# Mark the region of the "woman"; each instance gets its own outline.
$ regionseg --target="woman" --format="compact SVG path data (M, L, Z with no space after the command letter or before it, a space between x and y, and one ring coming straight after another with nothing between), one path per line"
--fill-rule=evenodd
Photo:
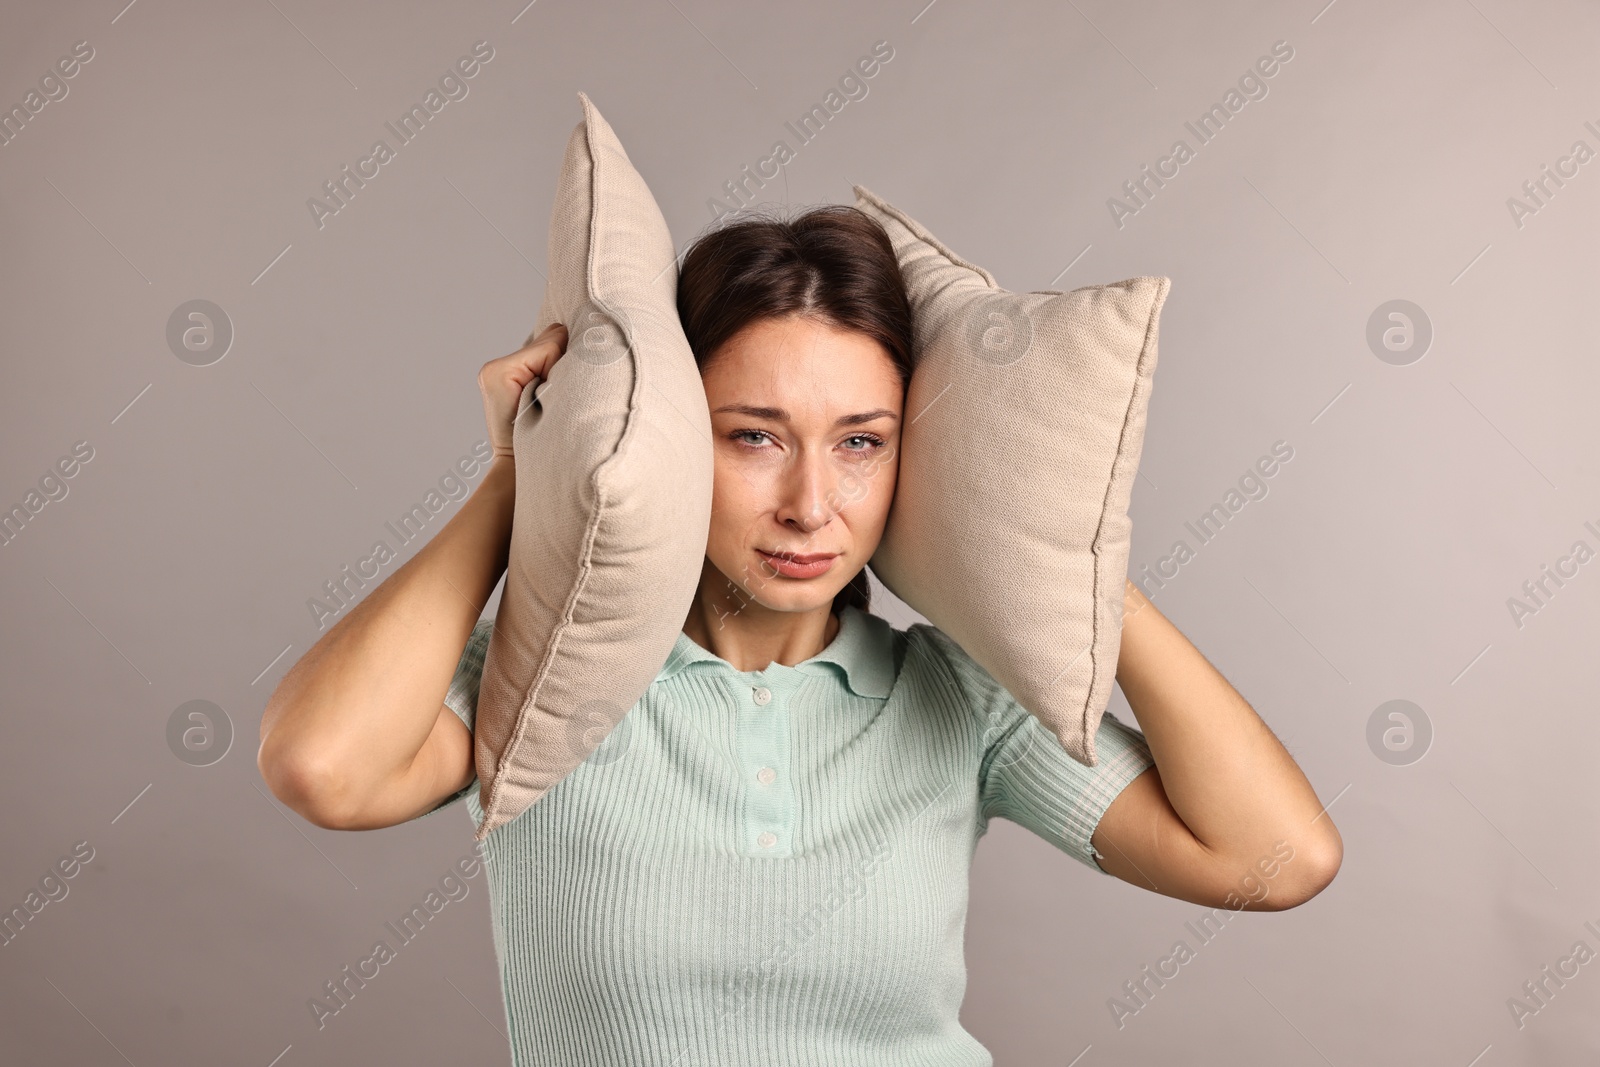
M870 612L866 573L893 499L911 356L911 310L887 234L854 207L826 206L788 220L749 218L704 235L684 260L677 301L712 411L715 475L710 535L700 585L673 651L645 695L586 761L486 843L495 937L516 1064L992 1064L992 1057L957 1021L966 979L962 949L970 856L993 815L1016 821L1087 865L1157 893L1216 907L1274 910L1300 905L1327 885L1341 864L1341 839L1301 771L1249 705L1130 581L1117 676L1142 732L1106 714L1097 733L1098 766L1085 768L947 635L923 623L901 632ZM563 355L567 336L559 325L479 372L494 459L481 484L438 535L322 638L281 682L263 717L260 768L277 796L317 826L363 830L407 821L463 796L479 818L470 728L491 620L478 618L507 564L514 482L511 422L523 387Z

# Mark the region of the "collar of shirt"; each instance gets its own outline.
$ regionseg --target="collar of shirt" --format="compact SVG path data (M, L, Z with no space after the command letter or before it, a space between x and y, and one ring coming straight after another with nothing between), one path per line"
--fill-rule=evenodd
M685 670L720 670L742 677L777 678L793 671L805 675L823 675L832 670L838 670L856 695L882 699L888 696L894 684L893 631L888 621L847 604L839 611L840 626L833 640L820 653L792 667L774 662L761 672L739 672L727 661L696 643L685 633L679 632L673 648L655 680L659 681Z

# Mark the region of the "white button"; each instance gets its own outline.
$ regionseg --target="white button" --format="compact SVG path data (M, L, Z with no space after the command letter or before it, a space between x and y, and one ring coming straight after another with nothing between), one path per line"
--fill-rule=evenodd
M776 835L768 831L764 831L758 836L757 840L759 845L764 848L769 848L775 845L777 840Z
M775 770L770 767L763 767L757 773L757 777L760 782L764 784L770 784L775 780L776 774Z
M765 705L770 702L772 695L770 689L763 687L757 687L754 691L753 696L754 702L758 705Z

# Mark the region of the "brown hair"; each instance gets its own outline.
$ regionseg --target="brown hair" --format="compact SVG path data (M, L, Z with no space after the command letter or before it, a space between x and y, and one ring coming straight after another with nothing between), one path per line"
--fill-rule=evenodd
M758 212L755 217L730 216L724 224L700 236L686 254L678 280L676 307L702 376L723 343L756 320L801 314L840 329L862 332L880 343L894 366L904 392L912 373L912 311L893 246L881 224L854 206L831 204L808 209L789 219ZM833 599L834 613L849 603L866 612L870 607L870 586L865 565Z

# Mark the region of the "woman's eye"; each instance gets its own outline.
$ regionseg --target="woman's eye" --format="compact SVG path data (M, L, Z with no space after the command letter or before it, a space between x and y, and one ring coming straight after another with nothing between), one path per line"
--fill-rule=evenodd
M728 437L749 450L758 450L768 436L767 431L749 429L731 432ZM846 442L864 442L864 446L854 447L846 446L846 451L863 454L875 451L884 446L884 441L873 434L857 434L846 438Z

